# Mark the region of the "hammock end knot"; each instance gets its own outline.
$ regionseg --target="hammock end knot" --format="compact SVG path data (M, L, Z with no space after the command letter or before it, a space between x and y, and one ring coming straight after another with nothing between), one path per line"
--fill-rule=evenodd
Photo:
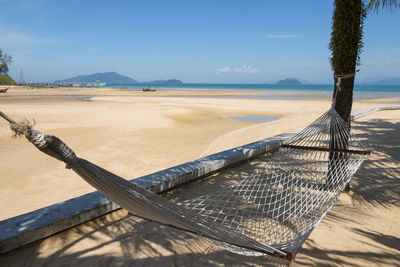
M45 144L45 146L41 147L35 144L37 143L32 142L38 149L45 153L66 163L66 167L67 169L71 169L73 165L77 158L75 152L67 145L60 139L55 136L49 135L43 135L43 134L39 132L41 134L44 136Z
M281 250L285 255L283 255L279 253L276 252L272 254L273 256L284 259L290 261L292 261L294 258L294 254L292 252Z
M72 165L67 163L65 167L67 169L71 169L72 167Z

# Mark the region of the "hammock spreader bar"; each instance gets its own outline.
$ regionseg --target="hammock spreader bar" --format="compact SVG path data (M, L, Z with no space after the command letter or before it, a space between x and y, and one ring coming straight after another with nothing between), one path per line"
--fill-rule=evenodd
M323 151L330 152L349 153L357 154L370 155L370 151L361 150L357 150L339 149L330 148L320 147L304 146L292 145L284 144L280 146L283 148L287 148L305 150Z

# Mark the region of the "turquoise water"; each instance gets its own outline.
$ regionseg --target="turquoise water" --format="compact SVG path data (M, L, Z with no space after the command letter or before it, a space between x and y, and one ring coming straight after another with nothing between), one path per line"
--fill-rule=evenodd
M333 88L333 84L311 84L289 85L267 84L227 84L205 83L187 83L176 85L168 85L146 84L136 83L138 84L109 84L106 86L123 88L126 90L142 90L143 87L147 87L156 88L160 91L166 90L183 91L211 91L215 92L228 91L232 91L236 90L257 92L257 95L251 94L246 95L224 96L195 96L191 95L187 96L181 96L179 97L214 98L237 98L256 99L279 100L284 100L293 101L301 99L307 100L316 99L320 99L327 100L332 98ZM400 98L400 86L376 85L360 85L356 84L354 90L354 100L363 100L381 98Z
M144 87L150 86L153 88L158 88L159 90L166 89L183 89L214 90L218 91L225 90L275 90L282 91L280 90L291 91L333 91L333 84L309 84L291 85L269 84L236 84L208 83L187 83L175 85L142 84L138 83L136 84L109 84L106 86L115 87L122 87L128 90L140 90ZM354 90L356 92L369 92L378 93L376 92L395 93L400 94L400 86L382 85L365 85L356 84Z

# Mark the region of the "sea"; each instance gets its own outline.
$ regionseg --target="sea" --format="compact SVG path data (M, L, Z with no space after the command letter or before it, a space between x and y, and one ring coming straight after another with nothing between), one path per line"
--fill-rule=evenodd
M236 90L245 91L256 91L266 98L273 99L287 99L291 97L294 99L304 95L314 96L318 98L324 98L331 97L333 92L333 84L298 84L294 85L272 84L252 84L230 83L199 83L167 84L134 83L136 84L107 84L107 87L115 87L122 88L126 90L142 90L142 88L150 86L150 88L159 90L160 91L166 90L183 91L232 91ZM354 89L354 99L365 99L388 97L400 98L400 85L377 85L355 84ZM253 95L231 96L241 98L246 97L251 98L256 96Z

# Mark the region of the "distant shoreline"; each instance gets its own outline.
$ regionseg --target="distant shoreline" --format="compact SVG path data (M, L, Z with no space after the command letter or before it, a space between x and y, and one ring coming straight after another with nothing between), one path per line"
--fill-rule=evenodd
M311 88L306 85L298 86L291 86L291 88L275 88L271 88L265 87L262 89L252 88L247 84L235 84L235 88L231 89L227 88L227 84L190 84L162 86L149 86L152 88L157 88L157 91L143 93L141 85L136 84L132 85L110 84L105 87L62 87L52 88L40 87L12 86L8 93L3 95L0 98L13 98L17 96L31 97L35 98L40 97L49 96L77 96L84 97L107 96L126 96L149 97L180 97L191 98L195 97L206 98L228 98L257 100L286 100L290 101L301 100L323 100L330 101L332 97L333 89L329 89L330 85L315 85ZM380 87L370 88L367 87L362 90L354 90L353 101L388 98L394 99L395 103L400 103L400 88L394 87L389 87L389 90L385 90Z
M140 90L144 87L150 86L151 88L180 90L184 89L195 90L215 90L219 91L224 90L261 90L295 91L329 91L333 92L333 84L298 84L294 85L286 84L251 84L229 83L194 83L172 84L153 84L145 83L123 84L115 84L111 83L106 85L109 87L119 87L125 90ZM400 85L376 85L356 84L354 88L354 92L377 92L396 93L400 94Z

